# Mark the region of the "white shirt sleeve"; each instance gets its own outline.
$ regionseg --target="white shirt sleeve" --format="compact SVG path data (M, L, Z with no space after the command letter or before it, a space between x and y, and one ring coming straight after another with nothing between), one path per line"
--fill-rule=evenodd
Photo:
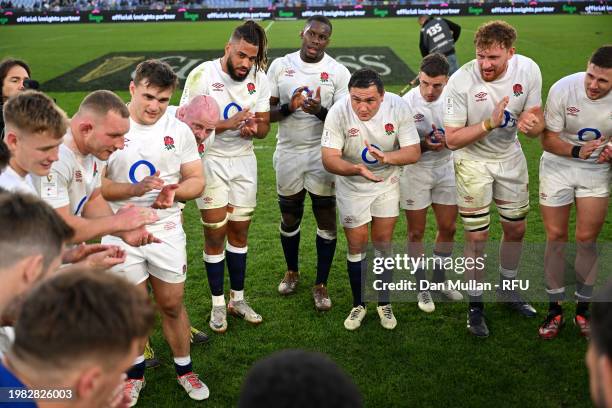
M197 144L190 129L181 129L182 144L181 145L181 164L187 163L200 160Z
M347 95L348 95L348 83L351 77L349 70L345 66L341 65L341 67L338 72L338 83L334 85L336 85L336 89L333 96L333 103L337 102Z
M183 92L180 101L179 105L184 105L188 103L195 97L199 95L204 95L205 87L206 85L205 80L206 76L205 67L203 63L191 71L186 80Z
M542 89L542 79L541 72L539 66L535 62L531 61L530 78L530 83L529 90L525 104L524 110L527 110L533 107L542 105L541 93Z
M259 95L258 96L255 108L255 113L260 112L270 112L270 98L271 94L270 91L268 78L262 70L257 73L257 81L259 85L257 90Z
M400 147L404 147L420 143L420 139L414 121L410 107L406 101L398 98L400 102L398 109L399 118L398 125L399 129L398 136Z
M53 163L49 176L44 176L39 178L35 186L38 191L41 198L54 208L62 208L70 205L69 186L72 181L72 170L68 164L64 161L60 160Z
M564 112L565 99L563 96L558 82L551 87L548 95L545 110L545 121L547 129L554 132L561 132L565 127L565 110Z
M282 58L278 58L273 61L268 70L267 74L270 93L270 97L280 98L278 86L278 76L280 68Z
M340 124L342 111L340 105L335 105L330 111L327 116L324 125L324 127L321 139L321 146L324 147L341 150L343 149L345 140L343 136L344 132L341 128Z
M446 94L444 97L444 123L445 127L465 127L468 118L467 113L467 105L466 94L460 91L458 81L452 79L457 79L457 75L454 75L449 82L445 89Z

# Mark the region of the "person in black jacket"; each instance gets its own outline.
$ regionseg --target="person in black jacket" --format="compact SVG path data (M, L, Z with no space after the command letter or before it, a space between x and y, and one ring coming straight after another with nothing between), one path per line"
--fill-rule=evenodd
M421 27L420 34L420 41L419 45L421 53L423 57L434 52L438 52L445 55L450 65L449 75L452 75L459 67L455 51L455 44L458 40L461 32L461 27L457 24L449 20L442 18L434 18L430 16L420 16L417 21Z

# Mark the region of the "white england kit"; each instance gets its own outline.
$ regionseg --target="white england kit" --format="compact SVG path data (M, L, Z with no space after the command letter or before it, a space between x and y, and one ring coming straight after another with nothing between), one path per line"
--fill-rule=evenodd
M40 197L54 208L62 208L68 206L72 215L80 216L85 205L95 190L101 186L101 172L105 165L104 161L99 160L92 155L84 155L78 150L71 131L68 130L59 149L59 160L53 163L49 175L41 177L32 175L32 179Z
M276 172L277 194L285 196L295 195L304 189L317 195L326 196L334 196L334 184L335 176L326 171L322 166L320 144L323 127L323 122L315 116L298 109L297 111L279 121L276 148L273 158L273 164ZM300 58L300 50L274 60L268 71L271 96L279 99L281 105L290 103L295 90L306 85L308 94L314 97L316 90L320 87L321 106L329 110L333 104L348 94L348 83L350 76L348 69L326 54L318 63L307 63Z
M402 167L400 179L400 208L408 210L418 210L426 208L433 203L445 205L456 205L456 190L454 168L452 158L452 152L445 148L439 151L424 151L417 163L407 165ZM425 137L433 135L433 124L440 132L444 133L443 115L444 111L444 93L435 102L428 102L422 97L419 88L414 88L402 97L410 107L415 125L421 142L425 140Z
M173 116L166 113L153 125L141 125L130 119L130 131L125 135L125 148L114 153L107 162L107 177L114 182L123 183L138 183L145 177L160 171L159 177L167 184L179 183L181 179L180 165L199 161L195 140L190 128ZM179 203L175 201L171 208L157 210L159 220L153 224L146 226L147 230L163 242L137 247L132 247L119 238L112 236L104 236L102 243L120 245L128 254L124 263L113 268L113 272L123 275L132 282L137 284L147 279L150 274L168 283L180 283L186 279L186 238L182 227ZM152 190L141 196L118 201L109 202L114 212L126 204L150 208L160 191Z
M21 177L15 170L13 170L8 164L4 169L0 170L0 187L5 190L11 192L32 194L38 196L36 189L34 188L32 178L28 173L25 177Z
M320 146L342 150L342 159L354 164L365 164L377 176L384 180L377 183L360 176L339 176L336 180L336 191L340 220L345 227L352 228L363 225L371 221L372 217L396 217L399 213L399 167L380 163L370 155L364 143L365 139L373 146L384 152L394 151L400 148L419 143L419 137L412 118L413 115L406 102L396 95L386 92L378 112L369 121L361 121L351 107L350 95L333 105L327 116Z
M586 73L582 72L567 76L559 80L551 87L546 104L545 117L547 129L558 133L561 140L575 146L581 146L592 140L603 140L604 144L596 150L585 160L569 157L560 156L547 152L543 152L540 164L540 204L548 206L560 206L571 204L575 197L599 197L604 198L610 196L610 182L611 172L609 163L596 163L597 158L612 135L612 92L600 99L592 100L587 97L584 82Z
M541 106L541 74L536 62L526 57L516 54L509 60L507 70L502 77L488 83L482 79L477 61L472 59L451 77L445 91L444 122L446 127L462 127L477 124L491 116L495 105L505 97L510 98L500 127L492 131L482 139L454 152L454 157L457 187L457 198L459 206L469 208L478 208L488 206L493 198L510 202L526 202L529 198L527 165L517 135L517 122L521 113L535 106Z
M206 187L202 196L196 200L200 209L220 208L229 204L233 206L254 208L256 204L257 182L257 164L253 149L253 139L241 138L239 130L227 130L216 135L214 142L207 152L205 161ZM269 103L270 95L266 74L261 70L256 73L253 67L244 81L235 81L222 70L221 59L202 63L189 73L181 99L181 105L185 104L198 95L208 95L214 97L220 108L220 120L226 120L238 112L247 108L253 113L270 111Z

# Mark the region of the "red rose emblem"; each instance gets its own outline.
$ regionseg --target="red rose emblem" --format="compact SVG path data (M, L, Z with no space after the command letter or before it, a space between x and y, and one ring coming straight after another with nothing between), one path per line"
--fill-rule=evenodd
M390 135L390 134L394 133L394 128L393 124L389 123L385 124L385 130L386 134Z
M523 94L523 89L522 85L517 83L513 85L513 92L516 97L517 97Z
M256 91L255 84L254 84L250 82L250 83L247 84L247 90L249 94L253 94Z
M321 72L320 76L320 80L323 82L327 82L329 79L329 74L326 72Z
M169 136L165 136L164 139L165 148L168 150L174 149L175 147L173 138Z
M198 151L201 156L204 153L205 147L204 143L200 143L198 146Z

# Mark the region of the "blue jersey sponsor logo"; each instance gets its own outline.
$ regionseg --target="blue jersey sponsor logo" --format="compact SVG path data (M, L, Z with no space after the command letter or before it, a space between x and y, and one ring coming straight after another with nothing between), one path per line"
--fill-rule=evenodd
M361 156L363 161L367 164L372 165L378 163L378 160L373 158L371 160L367 157L371 157L373 156L369 155L368 149L367 147L362 150L362 152ZM377 145L371 144L372 147L382 151Z
M577 134L579 140L585 142L596 140L602 137L601 133L598 129L594 128L583 128L578 131Z
M139 160L132 165L129 170L129 177L130 181L134 184L136 184L140 181L136 179L136 173L137 169L141 166L146 166L148 169L150 174L148 175L153 175L156 173L156 169L154 165L148 161L146 160Z
M237 103L231 102L224 108L223 115L224 120L228 119L235 114L243 110L242 109Z
M511 127L509 128L516 127L517 123L517 119L508 111L504 109L504 118L502 122L499 127L502 128Z

